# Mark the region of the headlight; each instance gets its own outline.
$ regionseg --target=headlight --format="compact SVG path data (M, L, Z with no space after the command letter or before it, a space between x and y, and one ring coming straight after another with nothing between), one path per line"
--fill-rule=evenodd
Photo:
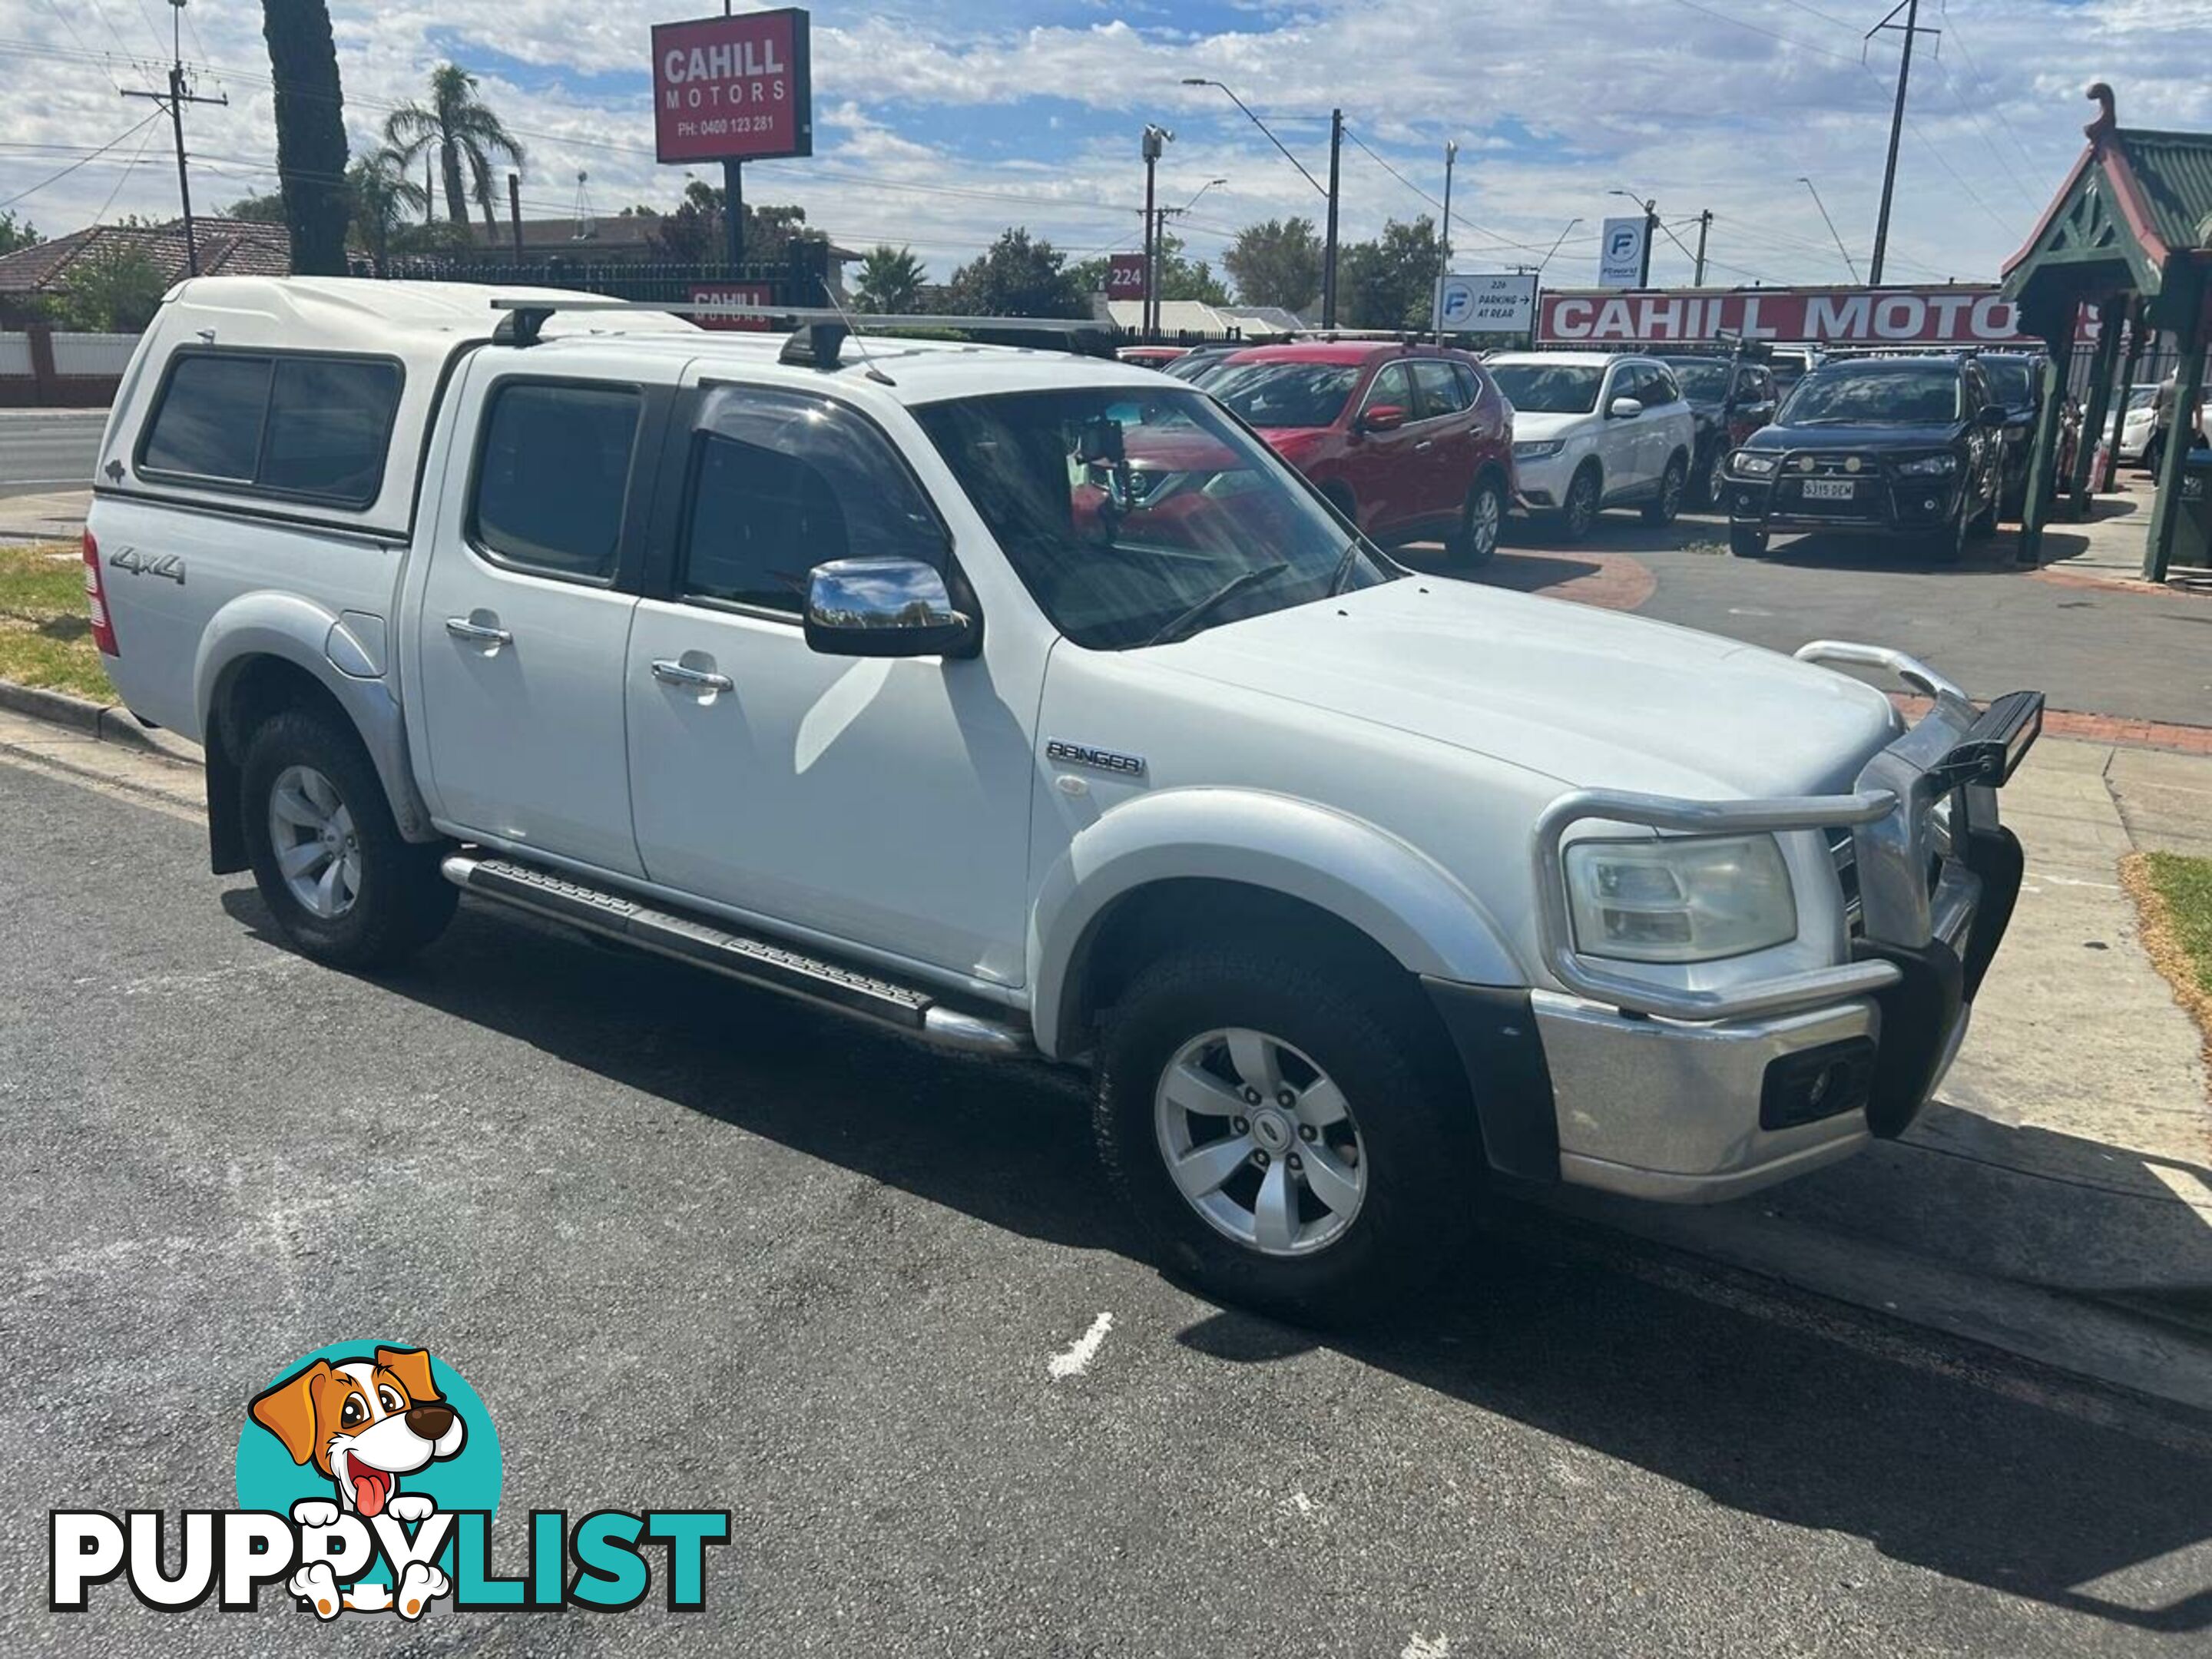
M1778 458L1773 454L1739 450L1729 458L1729 467L1741 475L1751 477L1764 477L1774 473L1778 464Z
M1532 460L1549 458L1561 453L1565 447L1565 441L1562 440L1516 441L1513 447L1513 453L1516 460Z
M1957 471L1958 462L1955 455L1947 453L1919 458L1898 464L1897 471L1902 476L1930 477L1948 476Z
M1566 848L1564 857L1577 950L1586 956L1639 962L1690 963L1729 957L1786 943L1798 932L1794 895L1779 848L1771 835L1679 838L1632 842L1581 842Z

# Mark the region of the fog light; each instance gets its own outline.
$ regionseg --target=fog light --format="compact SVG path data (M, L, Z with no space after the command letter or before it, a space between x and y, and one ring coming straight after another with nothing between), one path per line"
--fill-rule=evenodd
M1815 1121L1863 1109L1867 1103L1877 1047L1871 1038L1858 1037L1787 1055L1771 1063L1765 1072L1761 1093L1759 1122L1762 1130L1776 1130Z

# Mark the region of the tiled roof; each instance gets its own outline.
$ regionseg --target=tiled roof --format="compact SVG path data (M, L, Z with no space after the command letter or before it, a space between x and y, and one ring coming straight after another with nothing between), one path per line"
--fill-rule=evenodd
M179 280L187 274L185 248L180 221L156 227L94 226L0 257L0 295L39 294L52 290L71 265L88 257L105 258L133 248L149 254L168 280ZM217 217L194 219L200 274L283 276L290 274L289 237L284 226Z

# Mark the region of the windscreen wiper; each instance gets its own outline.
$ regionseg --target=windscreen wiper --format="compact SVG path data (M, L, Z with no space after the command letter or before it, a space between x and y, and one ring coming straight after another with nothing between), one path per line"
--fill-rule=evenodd
M1327 597L1334 598L1342 594L1355 568L1360 548L1360 539L1356 536L1347 545L1335 568L1327 591Z
M1237 594L1275 577L1291 568L1288 562L1280 561L1240 573L1204 599L1165 624L1144 643L1148 647L1170 642L1183 637L1223 604Z

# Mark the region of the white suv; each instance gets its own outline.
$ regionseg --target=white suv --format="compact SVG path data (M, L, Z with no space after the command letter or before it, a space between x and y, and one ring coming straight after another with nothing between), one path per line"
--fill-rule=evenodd
M1669 368L1661 361L1643 356L1561 352L1500 355L1485 363L1513 406L1515 480L1522 506L1532 512L1553 514L1565 540L1578 541L1589 532L1601 510L1615 506L1641 505L1646 523L1662 526L1674 520L1684 497L1695 447L1695 418Z
M1910 1122L1948 1063L2020 885L2021 848L1997 820L1997 790L2033 735L2040 697L2017 692L1980 711L1933 672L1881 649L1818 643L1798 655L1887 665L1936 701L1911 728L1873 685L1727 639L1401 569L1204 391L1115 362L943 341L850 341L833 319L779 337L715 332L569 295L368 282L211 277L173 290L133 359L105 435L84 551L95 638L130 708L204 743L212 868L253 872L270 919L308 957L358 971L430 945L463 893L818 1004L945 1048L1088 1066L1103 1161L1170 1267L1225 1295L1304 1316L1364 1310L1381 1291L1448 1265L1492 1182L1576 1183L1659 1200L1709 1201L1814 1168Z

